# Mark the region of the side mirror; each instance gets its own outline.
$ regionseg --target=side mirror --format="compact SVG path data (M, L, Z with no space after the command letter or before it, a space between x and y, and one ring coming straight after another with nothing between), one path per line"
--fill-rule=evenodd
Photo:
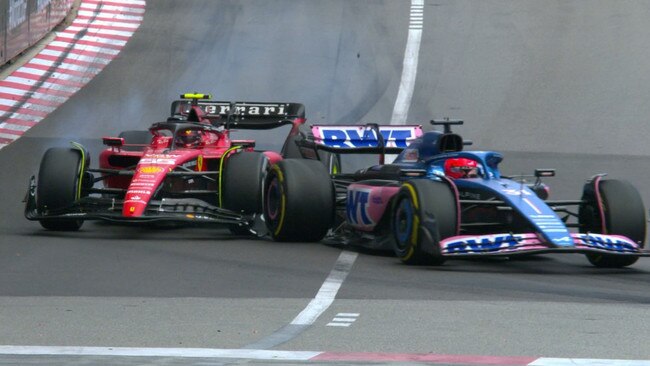
M103 144L107 146L114 147L119 147L123 146L125 141L124 138L118 137L103 137L102 140Z
M535 169L534 176L538 178L543 177L554 177L555 175L555 169Z

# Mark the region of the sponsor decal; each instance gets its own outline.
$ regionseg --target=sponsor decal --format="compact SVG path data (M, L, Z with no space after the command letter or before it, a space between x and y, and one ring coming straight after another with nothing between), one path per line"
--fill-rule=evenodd
M523 198L523 201L527 203L537 214L541 214L542 212L535 204L528 199L527 198Z
M133 182L129 185L132 187L151 187L155 186L155 183L137 182Z
M375 131L364 126L355 127L353 126L346 127L326 126L316 126L314 128L319 130L323 145L331 147L348 148L377 147L378 141ZM398 147L405 148L409 141L417 137L415 127L396 127L382 126L379 130L384 139L387 147Z
M143 166L138 169L139 172L144 173L149 173L147 174L155 173L159 173L164 171L165 170L163 167L155 166Z
M127 203L132 205L130 208L130 211L133 212L131 209L133 209L134 211L135 207L134 208L133 204L147 204L147 202L142 200L127 200L126 199L125 204Z
M244 105L235 105L235 110L232 114L259 116L267 116L286 115L286 106L282 104L246 104ZM230 103L220 103L206 104L200 103L205 113L210 114L226 115L230 113L231 106Z
M442 248L451 254L456 253L479 252L489 252L516 247L519 241L520 241L526 238L522 235L500 234L488 235L462 238L455 240L445 241Z
M129 190L128 193L133 194L139 194L150 195L151 193L151 191L149 190Z
M151 174L138 174L138 178L142 180L143 179L155 179L155 175Z
M173 157L164 157L148 156L150 157L143 158L140 160L140 164L143 165L172 165L176 164L176 159Z
M348 222L358 225L369 226L374 224L370 217L368 212L369 204L370 189L356 189L352 190L349 190L347 195L346 212Z
M634 251L638 249L638 246L634 243L623 238L606 235L594 234L574 234L574 237L581 239L587 246L595 248L599 248L607 250L623 252L630 251Z
M508 195L532 195L532 193L524 189L503 189L502 192Z

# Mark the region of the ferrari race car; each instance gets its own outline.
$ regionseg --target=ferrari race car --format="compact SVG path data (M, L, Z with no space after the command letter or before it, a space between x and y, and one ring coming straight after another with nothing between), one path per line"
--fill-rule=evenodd
M166 121L153 123L147 131L124 131L117 137L103 137L103 144L107 146L99 155L99 168L91 168L88 150L76 142L70 147L56 147L48 149L42 158L37 178L32 176L26 201L25 215L27 219L38 220L44 228L52 230L78 230L85 220L98 219L119 222L149 222L153 221L202 223L227 225L235 233L252 233L254 220L262 214L262 183L268 167L282 159L281 154L271 151L259 152L254 150L255 140L230 140L231 129L269 129L285 125L293 125L288 136L297 135L299 127L305 122L304 105L296 103L213 102L207 94L183 94L180 99L171 104L171 116Z
M377 249L392 249L403 263L438 265L451 258L486 256L511 256L551 253L583 253L596 267L624 267L634 263L642 256L650 256L644 248L646 237L646 211L638 191L629 182L594 176L584 185L581 200L548 201L548 189L540 178L556 175L553 169L537 169L532 176L505 177L500 174L499 165L503 159L502 154L492 151L463 151L470 143L451 131L451 127L463 121L448 120L431 121L435 125L444 126L444 130L423 133L421 126L396 126L371 124L364 126L312 126L311 134L298 142L303 159L284 160L273 166L266 180L265 220L272 236L277 240L297 240L305 232L313 232L338 242L365 246ZM357 153L380 154L380 164L352 173L329 174L322 165L308 161L318 158L320 149L334 154ZM384 154L399 154L392 164L383 164ZM530 184L525 178L536 178Z

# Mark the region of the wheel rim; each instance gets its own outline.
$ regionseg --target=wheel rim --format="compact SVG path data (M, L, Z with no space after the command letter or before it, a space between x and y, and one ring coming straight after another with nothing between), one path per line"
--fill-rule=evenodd
M278 181L275 176L271 181L267 190L266 195L266 213L267 217L270 221L275 223L279 216L281 205L281 194L279 185Z
M394 221L395 235L398 247L403 250L407 247L413 227L413 206L409 199L402 199L398 203Z

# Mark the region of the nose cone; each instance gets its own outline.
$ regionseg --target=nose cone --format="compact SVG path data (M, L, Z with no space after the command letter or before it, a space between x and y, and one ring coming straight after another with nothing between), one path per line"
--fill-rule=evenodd
M139 196L140 195L128 193L127 194L123 207L122 215L125 217L137 217L142 216L148 203Z

